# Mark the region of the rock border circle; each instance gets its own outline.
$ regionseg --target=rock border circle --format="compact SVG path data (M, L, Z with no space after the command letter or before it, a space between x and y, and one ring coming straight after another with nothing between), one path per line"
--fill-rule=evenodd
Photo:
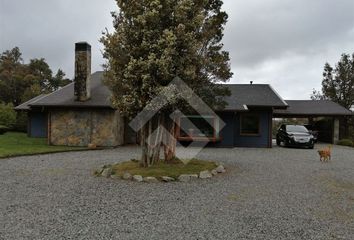
M101 177L115 179L129 180L134 182L155 183L164 182L162 183L177 182L190 182L194 180L200 179L204 180L206 179L210 179L218 175L226 172L225 168L222 164L214 163L218 166L211 171L207 170L202 171L198 174L182 174L176 178L170 176L152 177L144 177L140 175L132 175L127 172L122 175L124 176L113 175L113 165L105 165L95 172L96 177Z

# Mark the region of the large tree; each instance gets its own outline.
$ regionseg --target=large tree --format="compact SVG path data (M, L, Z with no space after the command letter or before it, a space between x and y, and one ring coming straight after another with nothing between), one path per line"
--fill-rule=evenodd
M354 52L351 56L347 54L343 54L340 60L334 68L328 63L325 65L323 74L324 78L322 84L322 91L325 96L330 99L338 103L349 110L354 104Z
M26 69L23 64L22 54L17 46L11 50L7 50L0 55L0 101L7 103L11 103L17 105L21 103L21 99L22 95L26 88L26 84L23 80L26 75Z
M328 99L332 100L337 103L350 110L353 105L354 107L354 52L352 55L346 54L342 54L341 58L334 68L328 63L325 64L324 68L322 86L322 93L314 90L312 97L312 99ZM345 131L344 129L344 135L348 136L349 124L350 119L345 117L344 122Z
M49 66L43 58L39 59L31 59L28 65L24 63L20 49L16 47L11 50L7 50L0 55L0 101L7 103L11 103L15 106L36 96L43 93L49 93L71 82L69 79L65 78L65 74L60 68L54 77Z
M160 94L162 89L170 84L174 78L179 77L199 96L212 107L221 106L218 96L228 93L225 89L215 83L228 81L232 75L229 64L229 53L223 50L222 40L224 27L228 18L227 14L221 9L223 0L116 0L119 9L119 13L113 13L115 31L112 33L106 32L101 40L105 47L104 56L107 60L105 78L107 84L113 93L112 102L126 116L133 118L150 103L153 98ZM174 123L168 116L177 108L182 110L186 105L182 99L175 100L160 111L158 115L142 127L141 134L141 144L143 149L142 160L142 165L146 167L155 163L159 158L160 143L154 144L146 144L146 139L156 127L162 124L174 135ZM170 144L164 146L165 160L169 161L175 157L175 148L176 142L170 138ZM169 94L173 95L173 89Z

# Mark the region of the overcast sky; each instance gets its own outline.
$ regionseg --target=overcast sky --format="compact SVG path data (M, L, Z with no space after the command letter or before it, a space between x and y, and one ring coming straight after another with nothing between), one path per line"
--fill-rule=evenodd
M313 88L320 89L323 67L325 62L336 63L342 53L354 53L354 0L224 0L225 8L229 15L229 21L226 28L224 41L226 50L230 51L232 69L235 75L230 83L248 83L252 80L256 83L270 83L284 99L308 99ZM104 28L112 29L112 20L110 12L118 10L114 0L59 0L55 1L41 0L0 0L0 52L19 46L25 60L44 57L54 71L61 67L72 79L74 64L74 43L80 41L87 41L93 46L93 71L101 70L101 65L104 61L101 54L102 46L98 41Z

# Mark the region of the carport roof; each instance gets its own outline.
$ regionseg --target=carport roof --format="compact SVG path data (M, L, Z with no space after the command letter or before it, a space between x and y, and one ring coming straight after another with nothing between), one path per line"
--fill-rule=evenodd
M338 104L330 100L286 100L289 107L286 109L280 109L274 110L274 117L308 117L329 116L349 116L354 114L352 112Z

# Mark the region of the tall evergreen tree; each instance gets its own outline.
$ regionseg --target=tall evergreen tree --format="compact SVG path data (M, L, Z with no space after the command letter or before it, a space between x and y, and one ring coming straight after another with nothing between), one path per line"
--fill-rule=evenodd
M338 103L349 110L354 104L354 52L351 56L347 54L343 54L339 62L337 63L335 69L328 63L325 64L323 76L324 76L322 84L322 91L325 96L330 99Z
M165 87L176 77L181 78L199 96L212 107L220 107L224 103L217 97L227 93L226 89L215 83L228 81L232 75L229 64L229 53L223 50L222 40L224 27L229 16L221 8L223 4L223 0L116 0L120 11L113 14L115 31L111 33L106 32L101 40L105 47L104 56L107 60L105 78L107 84L113 93L112 102L125 116L134 117ZM179 100L159 112L163 116L157 122L161 122L174 134L174 126L167 116L178 106L179 109L184 107L183 100ZM175 157L175 141L171 140L172 146L165 146L165 160L169 161ZM142 155L142 166L152 165L158 156L149 157L145 150ZM152 122L143 127L141 138L143 149L150 146L144 146L146 132Z
M57 75L53 76L49 82L49 85L50 91L55 91L59 89L59 88L64 86L70 83L72 81L64 76L66 76L66 74L62 71L64 70L59 69L56 74Z
M52 79L52 71L49 66L46 62L44 58L40 58L42 59L31 59L29 64L28 65L29 70L30 74L34 77L35 81L35 83L40 85L42 92L50 92L50 83Z
M26 88L26 84L23 80L26 75L26 68L23 64L22 54L17 46L11 50L7 50L0 55L0 101L7 103L11 103L16 106L21 103L22 95Z
M352 55L346 54L342 54L340 61L333 67L328 63L325 64L324 68L322 86L322 94L316 91L315 90L312 96L313 99L328 99L332 100L337 103L350 110L353 105L354 107L354 52ZM347 137L349 134L349 125L350 119L345 117L344 122L344 135Z

